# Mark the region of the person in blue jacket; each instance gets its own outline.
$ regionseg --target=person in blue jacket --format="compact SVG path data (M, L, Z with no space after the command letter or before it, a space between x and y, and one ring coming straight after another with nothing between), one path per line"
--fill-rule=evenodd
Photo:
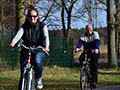
M80 49L82 45L84 45L83 48L84 46L84 51L87 51L87 55L89 59L90 57L90 72L92 76L92 78L91 79L93 84L92 84L94 89L95 88L96 88L97 83L98 79L98 71L97 70L98 66L97 68L98 60L100 52L99 48L100 44L100 39L99 35L97 31L93 31L93 29L92 25L87 25L86 28L86 32L83 33L80 38L76 48L75 49L76 54ZM85 58L85 52L83 52L80 57L79 60L81 64Z

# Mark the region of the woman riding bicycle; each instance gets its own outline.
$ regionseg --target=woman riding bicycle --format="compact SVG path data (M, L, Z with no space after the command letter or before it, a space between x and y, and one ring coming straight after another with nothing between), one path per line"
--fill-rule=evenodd
M33 8L31 8L28 12L28 14L27 14L25 23L21 26L16 35L13 39L10 45L11 48L13 48L17 42L21 39L23 40L23 44L28 47L33 47L42 46L44 47L46 52L49 52L49 38L48 29L46 25L44 23L40 22L39 23L38 13L37 9ZM42 79L42 69L43 63L45 59L45 53L41 51L36 51L38 52L33 52L32 55L31 55L34 61L31 61L34 66L35 70L35 75L37 82L37 87L38 89L42 89L43 88ZM22 47L20 54L20 59L21 73L19 85L19 90L21 90L22 77L23 69L24 66L27 62L28 50L27 50L23 48Z
M92 78L93 88L96 88L98 76L97 65L100 52L99 50L100 42L99 34L95 31L93 31L93 29L91 25L87 25L86 28L86 32L84 32L80 38L77 46L75 50L76 54L78 52L82 45L83 43L84 47L84 51L87 51L87 57L90 58L90 73L92 76L91 80ZM80 61L80 65L85 58L85 52L83 52L80 57L79 59Z

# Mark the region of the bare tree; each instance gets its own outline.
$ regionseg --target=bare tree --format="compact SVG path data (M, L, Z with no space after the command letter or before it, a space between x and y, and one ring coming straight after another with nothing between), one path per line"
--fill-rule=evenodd
M58 30L56 29L60 30L60 26L61 28L60 23L60 17L59 16L60 6L58 5L54 2L52 1L54 0L37 0L37 3L36 8L38 8L39 12L39 17L41 22L43 22L47 23L49 29L54 30Z
M115 35L116 33L115 38L116 42L115 40L116 44L116 48L117 58L119 58L119 39L120 25L120 9L119 11L120 7L120 0L115 0L115 9L116 7L115 12L115 27L116 31Z
M114 27L114 30L113 31L115 30L115 36L113 36L112 38L115 38L115 49L116 49L116 57L115 58L118 58L119 57L119 32L120 32L120 24L119 23L120 22L120 10L119 9L120 8L120 0L113 0L112 2L110 0L109 5L111 5L112 4L112 6L107 6L108 3L107 3L107 0L98 0L99 2L106 6L109 7L109 8L112 7L111 9L112 9L113 11L111 11L111 13L110 12L106 14L113 14L113 15L107 15L113 17L111 19L112 21L108 21L109 24L110 25L111 22L112 27ZM111 66L111 64L113 64L113 62L116 64L117 63L117 60L116 59L111 58L112 56L114 56L114 53L110 53L112 52L111 49L110 50L111 52L109 52L109 50L108 50L108 57L112 59L109 59L109 63L110 65L109 66ZM108 43L111 42L112 43L112 41L109 40L112 40L111 37L110 33L108 33ZM108 44L108 49L109 49L111 44ZM110 54L113 54L111 57L109 57ZM108 9L106 10L107 11ZM107 26L110 27L110 26ZM112 60L110 61L110 60ZM113 7L114 7L114 8ZM110 11L110 10L109 11ZM110 17L109 18L110 18ZM108 31L109 32L109 31ZM113 33L114 33L114 32ZM113 41L114 42L114 41ZM111 48L112 48L112 47ZM114 61L113 61L114 60Z
M0 18L1 16L2 20L1 22L2 22L4 26L2 26L8 30L14 30L15 26L15 1L13 0L1 0L0 6L1 8L1 5L3 5L3 9L2 7L0 11L1 13ZM2 4L2 3L3 3L4 4ZM3 14L5 15L2 15ZM11 22L12 22L12 23L11 24Z
M85 22L86 23L90 23L96 26L96 28L98 24L97 15L99 15L98 10L100 11L101 10L105 10L105 8L101 7L103 6L98 4L101 4L99 0L99 2L95 0L37 0L37 8L39 9L40 13L40 20L43 21L47 22L49 28L53 29L51 30L57 29L61 29L62 27L63 32L63 36L66 37L70 37L70 31L72 27L72 23L76 22L80 23L79 20L81 20Z
M117 61L116 53L115 42L115 27L114 22L115 24L114 11L114 0L107 0L107 16L108 30L108 59L109 67L116 68L118 68Z
M74 4L79 0L70 0L69 2L69 0L65 2L64 0L61 0L62 4L62 9L61 16L62 20L63 32L64 37L68 37L69 39L70 35L71 25L72 11L74 7ZM65 19L64 15L65 13L63 12L66 12L67 16L67 25L65 29L65 21L64 17Z

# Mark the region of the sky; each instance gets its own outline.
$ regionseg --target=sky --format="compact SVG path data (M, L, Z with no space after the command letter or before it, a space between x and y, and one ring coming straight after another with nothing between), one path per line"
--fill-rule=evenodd
M102 10L100 12L100 9L97 13L97 25L98 29L100 27L106 27L107 25L107 21L106 23L107 20L106 19L107 15L106 17L106 11ZM78 20L80 21L71 21L71 28L77 28L78 29L85 28L86 25L89 24L89 23L82 20ZM39 2L38 7L40 6L41 7L45 7L47 6L47 3L45 3L45 6L44 5L42 2L42 6L39 5L41 5ZM43 16L46 11L44 9L42 12L39 8L40 12L40 14L43 14ZM61 13L59 12L58 11L57 16L60 18L61 17ZM58 23L61 23L61 18L59 21ZM82 5L81 1L79 4L80 5ZM49 4L51 3L48 3L48 8L50 5ZM88 17L85 17L86 21ZM100 7L103 7L101 4ZM62 26L63 25L59 26L62 27ZM54 22L56 21L51 21ZM66 17L67 17L67 16L66 15ZM95 22L95 21L94 20L94 22ZM45 23L46 23L46 22L45 21ZM66 24L66 26L67 26L67 25Z
M103 12L99 12L99 14L97 16L97 25L98 29L100 27L106 27L107 25L107 15L105 11L101 11ZM73 22L72 24L72 28L76 28L80 29L81 28L85 28L85 27L88 23L82 20L77 21L79 22Z

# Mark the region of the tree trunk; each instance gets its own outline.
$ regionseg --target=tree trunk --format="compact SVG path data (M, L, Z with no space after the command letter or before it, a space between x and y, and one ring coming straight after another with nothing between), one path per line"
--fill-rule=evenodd
M116 47L117 59L119 58L119 34L120 30L119 32L120 27L120 23L119 25L120 19L120 14L119 7L120 9L119 0L115 0L116 11L115 18L115 23L116 35L115 34L116 38L115 41L116 39Z
M116 29L115 35L115 39L116 45L115 43L116 47L116 48L117 60L119 56L119 32L117 27L114 29Z
M68 23L66 24L68 24L67 29L67 38L70 38L71 26L71 18L72 8L68 13L68 21L67 19Z
M18 30L20 26L24 23L25 19L25 5L24 4L25 0L16 0L16 30Z
M62 23L63 31L63 36L66 37L67 35L66 34L66 30L64 17L64 5L62 5L61 17L62 21L61 19Z
M4 32L4 9L3 0L1 0L1 27L2 33L1 38L2 42L1 47L1 61L3 61L3 51L4 47L3 49L4 41L4 34L3 36Z
M62 10L61 15L62 21L63 33L64 37L70 38L68 37L70 37L71 25L71 18L72 16L71 17L73 6L74 8L74 4L78 1L77 0L73 0L70 2L70 6L68 7L66 6L68 5L66 5L64 0L61 0L62 4ZM65 24L64 14L65 10L67 14L67 24Z
M107 0L107 16L108 30L108 61L109 67L114 68L118 68L117 61L116 53L115 42L115 29L114 25L115 21L114 14L114 0Z

